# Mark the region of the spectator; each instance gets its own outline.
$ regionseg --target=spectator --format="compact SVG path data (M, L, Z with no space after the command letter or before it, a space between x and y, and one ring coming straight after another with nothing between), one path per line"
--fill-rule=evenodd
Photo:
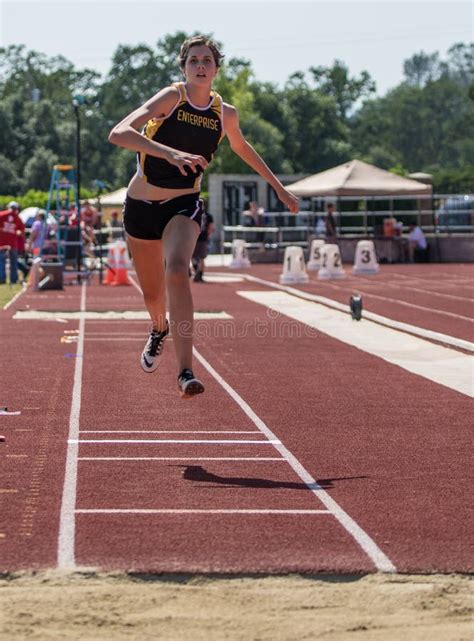
M31 229L29 241L29 249L33 256L39 256L49 232L49 227L46 223L45 210L39 210L36 215Z
M99 218L97 209L90 204L89 201L86 201L81 209L81 225L84 228L88 228L92 229L96 228Z
M409 226L408 243L409 260L411 263L416 262L427 262L428 256L428 245L422 229L415 223L411 223Z
M6 210L0 212L0 284L6 283L6 260L8 255L10 262L10 283L15 284L18 280L18 249L22 247L22 238L24 238L25 226L19 216L19 206L17 202L11 201Z
M59 214L59 226L77 226L78 222L77 209L76 204L71 203L68 208L62 207ZM54 209L49 212L54 216L56 216Z
M209 239L213 233L215 228L213 217L207 210L203 217L201 228L201 232L198 237L192 257L192 262L194 270L194 282L204 282L203 275L205 267L205 259L208 254L208 249Z
M110 215L110 218L107 222L106 226L108 230L108 238L109 242L113 242L115 240L123 238L123 223L119 218L119 214L117 210L113 210Z
M334 203L327 203L327 210L325 223L326 227L326 241L329 243L334 242L337 234L336 229L336 224L334 216Z
M325 235L326 225L325 227L325 222L321 216L318 216L315 227L315 232L316 236L321 237Z
M250 201L249 206L247 210L243 211L244 221L245 226L259 227L264 225L264 208L258 207L258 203L255 201Z

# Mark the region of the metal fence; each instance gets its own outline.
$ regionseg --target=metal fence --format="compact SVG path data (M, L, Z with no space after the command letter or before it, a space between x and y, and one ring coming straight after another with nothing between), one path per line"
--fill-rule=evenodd
M232 241L237 238L245 238L248 248L278 248L293 245L307 246L311 237L325 236L324 223L326 202L332 202L335 206L335 218L338 236L384 238L384 221L389 218L395 218L398 224L397 233L401 235L407 232L410 224L416 222L427 235L443 235L454 236L474 233L474 194L438 194L431 196L417 196L416 198L403 196L375 196L358 201L353 197L347 197L301 200L302 210L296 215L286 212L265 212L265 226L257 227L238 225L221 227L220 249L223 253L232 246Z

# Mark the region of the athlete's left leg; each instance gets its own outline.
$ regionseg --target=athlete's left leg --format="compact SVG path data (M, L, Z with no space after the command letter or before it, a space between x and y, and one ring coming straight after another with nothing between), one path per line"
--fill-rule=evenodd
M176 215L166 225L163 235L163 246L164 250L166 283L168 294L171 329L180 373L183 369L192 369L193 304L189 279L189 265L201 227L193 220L183 215Z

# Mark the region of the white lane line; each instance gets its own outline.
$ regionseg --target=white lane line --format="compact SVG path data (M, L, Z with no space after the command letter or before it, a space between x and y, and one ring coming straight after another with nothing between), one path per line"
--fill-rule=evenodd
M300 509L164 509L77 509L76 514L255 514L308 515L331 514L330 510Z
M78 447L77 440L79 433L79 424L81 405L82 377L84 358L75 358L75 364L74 379L71 405L65 475L61 505L58 544L58 568L63 569L70 569L75 567L75 514L77 487ZM84 356L85 315L79 319L79 329L76 354ZM81 295L80 308L81 312L85 312L86 306L86 286L84 282L81 287Z
M385 287L387 286L393 288L400 290L409 290L421 293L426 295L435 297L448 298L454 300L458 300L463 302L474 303L474 298L468 298L434 291L411 286L408 285L404 286L387 281L383 281L371 282L368 277L359 277L357 278L362 278L362 280L368 284L381 285Z
M396 572L396 567L372 539L339 505L316 481L289 450L280 442L274 446L308 488L323 504L353 538L372 561L378 570L386 572ZM278 440L275 435L246 402L217 372L194 346L193 353L196 358L233 399L246 415L270 441Z
M3 306L3 310L6 310L16 302L20 296L24 294L27 290L27 285L23 282L22 288L12 299Z
M133 434L137 433L150 434L261 434L261 431L222 430L80 430L80 434L92 433L113 434Z
M86 338L93 336L104 337L116 336L131 337L141 337L146 336L146 333L142 331L140 332L115 332L111 330L110 331L100 332L86 331Z
M393 320L372 312L364 310L363 317L388 327L402 331L406 333L436 341L448 345L469 351L474 353L474 343L469 341L409 324ZM286 292L298 298L319 303L327 307L339 310L349 314L350 310L348 305L335 301L331 299L299 290L295 288L279 284L250 275L242 274L247 281L258 283L277 290Z
M79 457L78 460L83 461L179 461L177 460L184 461L282 461L286 463L285 459L281 457Z
M474 357L386 327L381 326L371 321L355 322L347 315L314 303L304 301L282 292L262 291L241 291L237 293L245 298L312 327L344 343L380 358L403 369L471 397L474 396Z
M86 440L72 439L67 442L71 444L125 444L195 444L211 444L215 445L224 444L246 444L259 445L278 444L281 442L277 440L212 440L182 439L102 439Z
M128 272L128 278L131 283L140 294L141 295L143 295L143 293L140 286L136 280L132 277L130 272Z
M380 295L365 291L357 287L357 292L367 297L384 301L390 303L428 312L431 314L436 314L453 318L471 323L474 323L474 318L468 317L455 313L434 308L423 306L398 299ZM347 296L351 294L350 286L348 287L339 286L333 283L328 283L326 280L325 284L333 289L347 293Z
M54 311L28 310L20 310L15 313L13 318L17 320L79 320L82 318L89 320L104 320L109 321L130 320L150 320L148 312L144 311L87 311L83 310L79 311ZM198 320L221 319L232 319L232 316L223 311L213 312L200 312L198 311L194 313L194 319Z
M90 341L101 342L138 342L143 341L143 337L106 337L102 338L94 337L90 337L86 336L86 339L89 343Z

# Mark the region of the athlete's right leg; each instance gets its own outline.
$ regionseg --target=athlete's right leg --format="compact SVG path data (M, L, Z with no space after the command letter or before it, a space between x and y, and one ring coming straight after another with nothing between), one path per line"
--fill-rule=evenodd
M135 238L127 234L127 240L139 283L143 293L144 301L152 322L153 328L158 331L164 331L166 328L166 298L165 275L163 249L161 240L147 240Z

